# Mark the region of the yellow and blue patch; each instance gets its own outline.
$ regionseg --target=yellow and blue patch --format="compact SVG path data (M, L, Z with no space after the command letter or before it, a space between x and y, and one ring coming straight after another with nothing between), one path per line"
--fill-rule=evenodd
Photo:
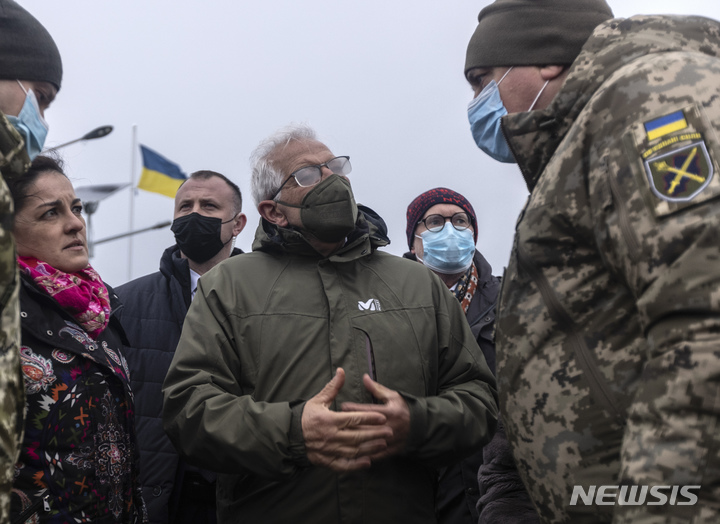
M644 125L648 140L652 140L677 131L687 128L688 125L685 117L683 111L677 111L675 112L653 120L645 123Z
M645 161L645 166L653 192L659 197L670 202L688 202L701 192L710 182L715 172L705 142L700 140L678 148Z
M701 104L692 103L684 106L658 107L656 112L632 123L623 140L631 164L638 168L635 172L639 179L646 204L652 209L654 216L658 219L720 197L720 166L717 161L720 156L720 147L714 131L709 125L710 120Z

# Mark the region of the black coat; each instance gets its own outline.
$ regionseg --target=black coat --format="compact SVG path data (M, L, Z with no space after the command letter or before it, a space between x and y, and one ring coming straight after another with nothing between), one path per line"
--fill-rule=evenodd
M162 385L168 370L181 334L182 326L191 301L191 278L187 259L180 258L180 249L175 245L165 250L160 262L160 271L138 278L115 289L125 306L120 318L130 341L126 354L131 373L131 380L136 402L136 424L141 457L141 468L140 479L150 521L154 524L164 524L170 521L170 515L177 505L180 489L186 471L184 463L165 434L162 425ZM240 249L234 249L232 255L241 253Z

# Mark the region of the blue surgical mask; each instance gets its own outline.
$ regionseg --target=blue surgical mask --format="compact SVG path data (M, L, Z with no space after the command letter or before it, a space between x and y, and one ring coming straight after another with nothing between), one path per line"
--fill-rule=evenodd
M498 86L512 69L510 68L497 84L493 79L468 105L468 117L473 137L478 147L484 152L496 160L505 163L515 163L515 159L504 137L501 127L501 118L508 113L501 99Z
M22 108L18 116L6 115L9 121L18 131L24 139L30 160L33 160L42 151L48 131L48 125L41 115L38 102L34 93L32 90L25 90L24 86L18 81L21 87L26 94L26 98Z
M494 159L506 163L515 163L516 161L502 132L501 123L502 117L508 114L500 96L498 86L513 68L511 66L497 84L493 80L482 90L480 94L468 104L468 117L473 137L479 148ZM532 110L548 84L548 79L538 93L528 110Z
M457 274L465 271L471 266L475 250L473 233L469 228L459 231L447 221L442 230L437 232L425 231L418 236L423 242L423 258L417 257L426 267L443 274Z

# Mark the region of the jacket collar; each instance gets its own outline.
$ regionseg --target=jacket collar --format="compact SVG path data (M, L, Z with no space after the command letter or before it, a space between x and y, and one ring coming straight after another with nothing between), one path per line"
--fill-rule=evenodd
M528 187L531 192L555 151L589 101L608 78L619 69L645 55L676 50L689 50L714 55L720 54L720 40L717 22L703 17L673 16L642 16L610 20L599 25L595 30L572 65L563 86L547 109L508 115L502 118L503 130Z
M387 228L383 219L371 209L365 206L358 205L358 217L355 228L348 236L344 246L327 258L332 261L347 261L368 255L378 248L388 245L390 241L387 235ZM300 230L289 228L282 228L274 225L261 218L252 247L253 251L259 251L269 253L282 253L319 258L323 258L310 244Z
M473 262L475 266L478 273L478 287L482 287L482 284L492 279L493 277L492 272L492 268L490 264L480 252L476 248L475 253L473 258Z
M4 113L0 112L0 170L6 179L19 176L26 172L30 165L30 160L22 137L6 117Z
M190 274L189 263L187 259L180 256L180 247L176 244L169 247L164 251L160 261L160 271L164 277L168 279L173 278L177 279L184 288L190 288ZM234 248L229 256L233 257L244 252L238 248Z

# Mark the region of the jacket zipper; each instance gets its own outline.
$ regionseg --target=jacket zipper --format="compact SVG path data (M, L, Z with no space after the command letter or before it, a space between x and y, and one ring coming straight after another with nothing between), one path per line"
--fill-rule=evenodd
M496 322L493 327L492 334L492 342L495 347L497 344L497 320L499 316L498 313L501 307L506 280L507 267L503 267L503 273L500 282L500 288L497 295L495 305L497 306L496 317ZM495 366L497 367L497 361ZM498 358L496 355L496 359ZM497 368L496 372L497 375Z
M624 420L604 377L580 333L577 325L563 306L558 297L543 274L533 265L523 247L518 241L517 248L519 266L527 272L539 290L552 319L559 324L561 329L568 334L577 362L587 379L593 398L607 411L617 419L624 426Z
M622 235L628 247L628 255L633 262L637 262L639 258L640 247L629 219L628 213L620 198L620 193L616 178L609 172L607 166L607 160L604 160L606 174L617 211L619 224Z
M22 524L26 522L29 518L36 514L42 504L44 512L49 513L51 510L49 499L49 495L47 494L40 498L36 499L33 503L16 517L12 522L12 524Z
M372 344L368 335L366 333L365 337L366 341L366 350L369 368L369 374L373 381L376 381L376 375L375 362Z

